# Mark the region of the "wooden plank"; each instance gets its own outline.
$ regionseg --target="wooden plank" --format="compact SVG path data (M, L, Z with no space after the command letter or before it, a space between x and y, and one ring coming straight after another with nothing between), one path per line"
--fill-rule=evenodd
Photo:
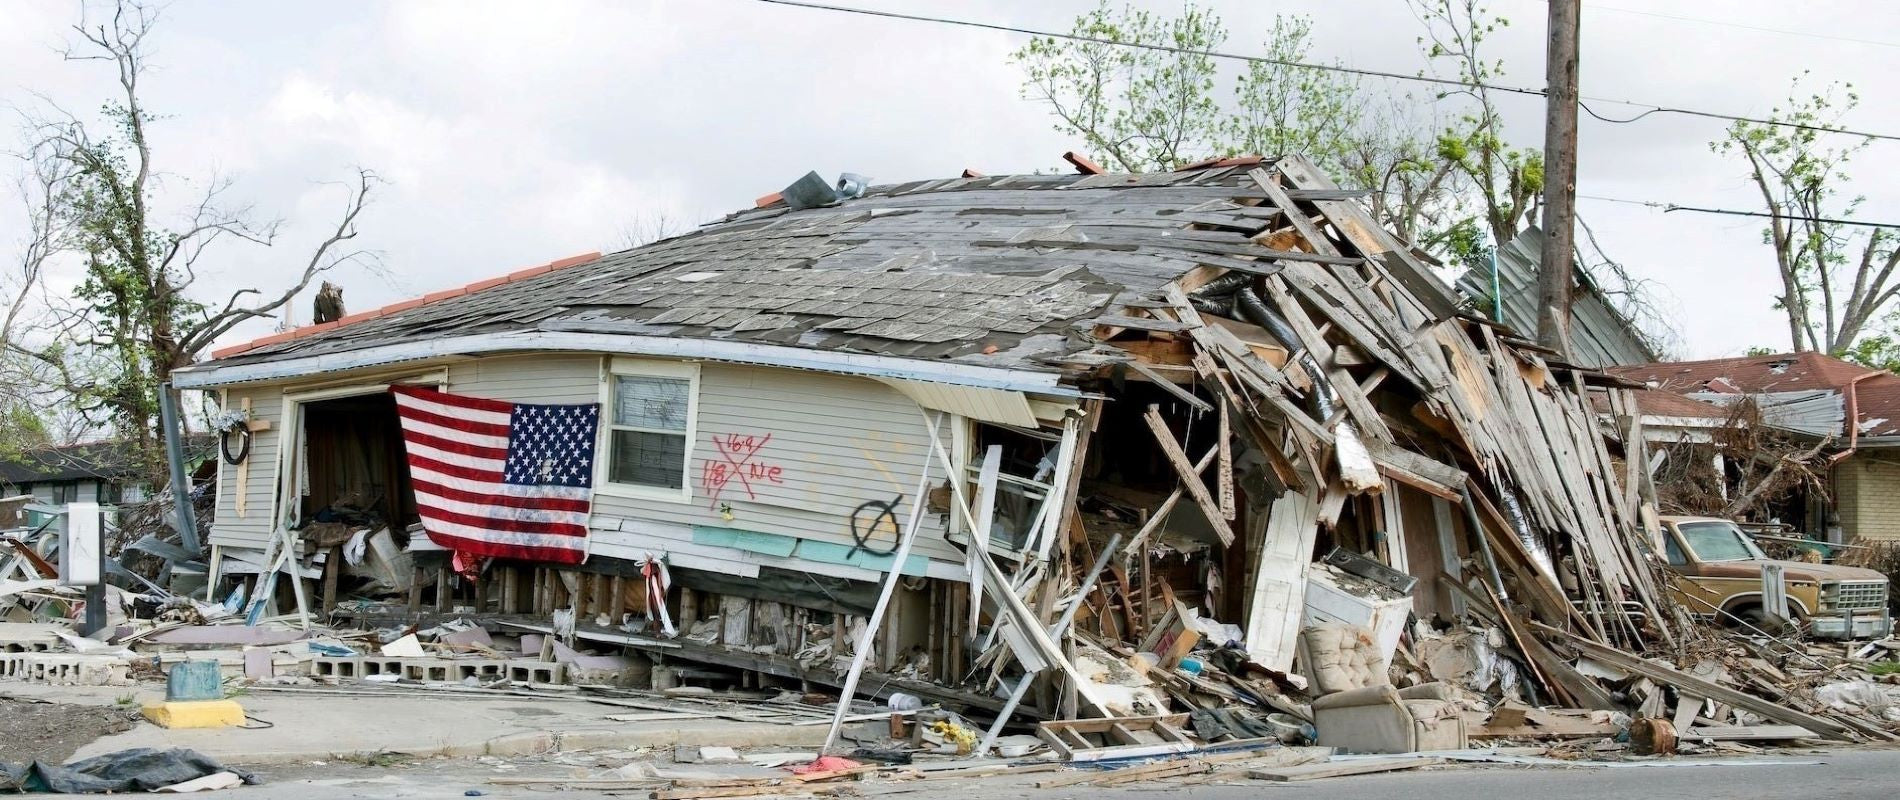
M1813 732L1803 727L1794 725L1762 725L1760 726L1712 726L1682 729L1689 731L1680 738L1697 739L1710 739L1722 741L1772 741L1817 738Z
M1592 658L1675 687L1680 691L1742 708L1762 717L1786 724L1802 726L1824 737L1850 741L1854 738L1848 728L1825 719L1774 703L1710 681L1667 665L1657 663L1541 623L1531 622L1532 627L1565 639Z
M1154 318L1112 314L1098 317L1093 321L1099 327L1117 328L1167 333L1185 331L1187 326L1179 322Z
M1127 367L1146 378L1162 389L1183 402L1203 413L1212 413L1216 410L1213 405L1182 388L1170 379L1138 361L1126 362Z
M1247 174L1260 188L1270 203L1285 210L1285 217L1314 250L1321 255L1340 256L1340 252L1299 209L1287 193L1265 169L1255 168Z
M1444 759L1432 757L1406 757L1385 759L1358 759L1346 761L1335 761L1303 766L1248 771L1248 776L1255 779L1282 782L1291 782L1415 769L1444 763Z
M1428 310L1435 320L1448 318L1457 314L1457 303L1449 288L1440 281L1394 236L1376 223L1359 203L1326 199L1315 199L1312 204L1365 257L1378 259L1384 272L1388 273ZM1281 160L1275 166L1294 188L1304 190L1317 190L1338 188L1308 161L1295 157Z
M1190 462L1159 412L1158 405L1150 405L1144 417L1168 461L1172 465L1191 496L1206 515L1211 526L1220 538L1223 546L1231 546L1236 537L1222 513L1218 504L1210 494L1195 468Z

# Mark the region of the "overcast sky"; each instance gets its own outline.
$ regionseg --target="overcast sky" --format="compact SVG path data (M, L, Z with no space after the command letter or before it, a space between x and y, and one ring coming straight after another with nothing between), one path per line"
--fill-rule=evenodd
M749 0L474 2L459 0L327 3L178 0L168 6L153 46L146 104L165 117L152 131L170 202L181 201L213 174L236 180L230 199L286 224L276 247L226 250L205 289L282 286L340 211L352 165L370 167L385 179L363 218L360 244L378 253L387 276L349 266L334 275L354 311L590 250L616 250L661 219L686 227L741 207L813 169L827 176L850 170L884 182L952 176L967 167L991 174L1052 169L1078 143L1054 132L1043 109L1019 96L1020 72L1005 59L1023 40L1013 35L763 5ZM1584 2L1583 94L1752 115L1766 114L1786 96L1788 78L1808 69L1811 82L1854 81L1865 103L1846 123L1855 128L1900 133L1900 106L1892 98L1900 46L1846 40L1900 38L1900 3L1804 2L1798 15L1784 2L1653 2L1625 0L1617 7ZM1679 324L1678 356L1713 357L1787 345L1785 327L1770 301L1778 286L1757 220L1685 214L1583 199L1579 206L1607 250L1656 287ZM1759 208L1737 165L1708 152L1723 122L1661 115L1630 125L1582 121L1580 193L1692 205ZM1407 73L1423 69L1418 24L1401 0L1203 0L1227 20L1230 50L1252 53L1275 12L1312 16L1316 59ZM42 94L73 110L95 108L113 89L106 66L60 59L78 6L52 0L0 0L0 109L36 107ZM1094 0L918 2L851 0L844 3L1064 31ZM1514 22L1495 38L1507 84L1541 86L1545 11L1538 0L1496 0L1493 9ZM1898 218L1900 142L1876 143L1859 160L1865 219ZM1516 145L1541 146L1541 100L1502 98ZM0 243L10 255L22 231L15 197L0 206ZM18 134L0 126L0 149L17 150ZM1804 31L1836 39L1749 30L1736 25ZM261 322L229 337L233 342L268 331ZM1178 1L1138 3L1171 14ZM298 299L295 319L308 321L309 300Z

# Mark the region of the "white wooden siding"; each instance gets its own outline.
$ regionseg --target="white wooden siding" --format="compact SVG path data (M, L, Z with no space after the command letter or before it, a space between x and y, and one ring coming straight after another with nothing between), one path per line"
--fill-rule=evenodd
M598 402L600 356L552 354L514 357L493 357L454 363L449 368L448 392L516 402L557 404Z
M233 548L266 549L272 528L273 502L278 483L279 440L283 433L282 421L284 389L280 386L234 387L227 391L225 409L241 409L243 397L250 397L252 419L270 422L270 429L254 433L247 461L249 465L246 486L241 489L246 494L245 513L241 518L236 509L238 467L220 460L217 504L210 534L210 543Z
M930 459L935 486L941 483L942 471L928 447L926 418L916 403L890 387L870 379L802 371L706 363L701 370L697 436L688 473L692 502L682 503L596 494L595 516L726 527L852 546L851 521L854 510L866 502L899 500L897 514L900 525L912 507L919 470ZM927 514L913 554L937 560L961 561L962 555L943 540L941 516ZM747 479L732 478L721 488L707 483L720 469L733 470L735 461ZM754 454L734 453L730 436L764 442ZM887 535L876 544L886 550L895 543ZM729 505L733 519L725 520L719 510ZM947 444L950 424L947 420L940 433ZM876 514L867 511L860 519L872 522Z
M696 525L727 527L851 546L852 513L865 502L900 500L896 509L900 525L912 507L919 470L929 461L933 486L943 483L943 470L927 445L927 421L918 404L893 388L871 379L795 370L706 363L701 371L696 439L687 473L691 502L595 494L595 526L613 531L640 521L681 533ZM449 365L449 392L517 402L584 403L600 401L602 356L556 354L476 359ZM256 436L252 446L247 515L238 519L233 503L236 468L227 465L221 470L219 502L211 540L220 545L262 549L268 541L285 386L229 389L229 408L249 393L254 418L272 421L273 428ZM935 560L960 563L963 556L944 541L942 515L927 514L913 554ZM742 463L747 479L731 478L714 499L705 480L720 469L732 469L732 462ZM766 441L754 455L724 457L734 436ZM647 545L649 541L607 544L599 554L625 557L626 545ZM947 448L952 439L953 419L946 419L939 434ZM881 549L894 545L887 533L876 545ZM723 519L720 507L729 505L733 519ZM735 563L753 560L733 550ZM868 511L859 518L871 523L876 514Z

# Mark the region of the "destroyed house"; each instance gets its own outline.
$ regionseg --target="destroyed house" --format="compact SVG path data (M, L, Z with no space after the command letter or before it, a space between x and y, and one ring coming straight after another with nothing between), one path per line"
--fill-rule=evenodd
M1887 370L1873 369L1812 351L1692 361L1646 363L1612 368L1610 372L1648 387L1644 394L1670 394L1672 407L1713 409L1708 429L1730 424L1730 410L1738 400L1747 399L1759 413L1760 422L1830 454L1825 493L1798 493L1778 511L1781 522L1815 538L1834 543L1866 543L1900 540L1900 427L1900 376ZM1719 460L1721 454L1704 454Z
M1640 648L1678 630L1638 538L1647 498L1586 401L1593 393L1629 418L1628 385L1560 362L1506 328L1470 314L1421 260L1303 158L1215 160L1170 173L978 176L879 186L819 208L769 200L687 234L610 255L574 257L222 350L176 377L250 419L248 457L222 464L212 541L222 575L271 574L286 551L297 603L344 617L417 619L442 611L543 632L570 620L580 641L641 651L680 673L841 686L871 618L865 693L905 691L965 708L998 710L1007 686L1038 687L1023 711L1034 716L1151 714L1198 696L1261 697L1268 679L1237 669L1231 683L1188 682L1173 672L1131 682L1101 674L1111 656L1146 650L1165 672L1202 638L1278 674L1295 669L1298 632L1307 624L1342 621L1370 629L1390 659L1412 614L1422 620L1499 607L1601 645ZM398 407L413 398L493 403L518 440L524 403L600 408L592 435L541 448L524 468L587 497L583 558L451 557L473 497L444 502L416 476L416 428ZM408 592L371 604L315 596L323 558L354 530L385 530L415 574L394 580ZM1602 691L1568 673L1539 691L1575 706Z

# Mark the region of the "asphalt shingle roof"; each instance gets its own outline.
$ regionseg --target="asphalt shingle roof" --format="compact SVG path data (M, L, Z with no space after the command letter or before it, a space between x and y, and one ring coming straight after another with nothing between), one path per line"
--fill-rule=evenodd
M1260 161L1241 159L1178 172L1137 175L1026 175L946 179L870 188L864 196L829 207L789 210L783 204L736 213L697 231L592 260L574 259L453 290L215 352L214 364L239 364L339 352L436 337L543 330L723 339L1051 371L1063 357L1089 348L1093 321L1160 298L1160 288L1203 264L1269 272L1278 253L1250 239L1266 226L1265 194L1247 175ZM1295 200L1351 195L1337 190L1292 191Z

